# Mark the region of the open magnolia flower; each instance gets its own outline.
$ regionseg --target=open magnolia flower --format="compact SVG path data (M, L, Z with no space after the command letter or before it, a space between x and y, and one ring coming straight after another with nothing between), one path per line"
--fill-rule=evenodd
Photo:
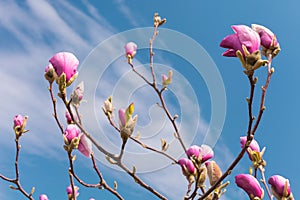
M245 56L246 52L250 54L258 50L259 50L260 44L260 38L258 34L249 27L245 25L234 25L231 27L235 33L227 36L221 41L220 46L224 48L229 48L221 55L231 57L237 57L237 51L239 51ZM243 44L246 48L247 49L242 48Z
M241 60L242 65L246 70L246 72L251 73L256 69L268 63L269 62L265 60L261 60L261 55L259 49L261 41L259 36L258 33L253 30L249 27L245 25L233 25L232 28L235 33L227 36L221 41L220 46L228 49L221 55L229 57L237 57Z

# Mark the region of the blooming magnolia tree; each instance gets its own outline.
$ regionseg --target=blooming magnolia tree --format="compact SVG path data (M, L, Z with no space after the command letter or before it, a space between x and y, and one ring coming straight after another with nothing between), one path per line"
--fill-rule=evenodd
M138 45L132 42L125 44L125 54L129 66L135 74L154 90L160 101L159 105L163 110L174 130L174 136L181 146L184 156L178 160L168 153L168 144L166 140L161 139L161 149L157 149L140 141L138 137L133 137L138 118L134 113L134 103L129 104L127 108L117 108L118 119L114 119L115 107L111 96L103 104L103 112L107 118L108 122L115 130L122 143L118 154L109 151L87 131L82 122L80 111L80 106L84 96L84 83L80 83L71 94L67 94L67 87L71 86L78 74L77 69L79 62L74 54L67 52L59 52L49 59L50 64L46 67L44 76L49 83L49 91L52 102L54 119L64 139L64 148L67 153L69 164L69 185L66 190L68 200L76 200L79 195L78 186L105 189L118 199L124 199L117 189L117 182L112 187L106 183L95 159L93 151L99 151L104 154L109 162L124 171L142 187L147 190L159 199L168 199L157 191L138 176L135 167L126 166L123 161L124 151L128 140L132 140L135 144L155 153L159 154L178 166L178 172L185 176L187 181L187 188L186 195L178 198L188 199L211 200L220 199L229 183L226 179L245 154L247 154L252 164L249 174L240 174L234 177L236 185L246 192L251 200L271 199L290 200L294 199L290 187L289 180L279 175L275 175L266 178L264 174L266 163L263 157L266 148L261 149L258 143L254 138L265 109L265 97L274 70L271 66L272 60L279 54L280 47L276 37L270 30L260 25L253 24L251 28L245 25L238 25L232 26L234 33L225 37L221 42L220 46L227 49L222 56L238 58L249 81L250 93L247 101L249 118L246 135L240 137L241 151L224 172L213 159L214 155L213 148L205 144L197 144L187 147L179 130L176 120L178 116L170 112L163 96L173 79L171 70L167 75L162 74L161 81L156 78L153 62L153 44L158 34L158 28L167 21L155 13L153 35L150 39L150 67L152 78L148 79L136 69L133 60L137 52ZM1 179L14 185L10 188L20 191L27 199L33 199L34 188L29 192L25 191L20 183L18 162L20 149L20 139L27 132L26 127L28 116L16 115L14 119L14 127L16 148L15 167L15 178L9 178L0 174ZM73 152L77 150L92 161L95 173L99 178L99 183L91 184L84 181L74 172L75 156ZM258 114L253 115L253 102L257 79L255 75L255 70L267 70L265 84L261 88L261 95ZM57 105L60 101L65 107L67 124L59 119L57 113ZM40 194L39 200L48 200L47 194ZM53 95L57 87L58 96Z

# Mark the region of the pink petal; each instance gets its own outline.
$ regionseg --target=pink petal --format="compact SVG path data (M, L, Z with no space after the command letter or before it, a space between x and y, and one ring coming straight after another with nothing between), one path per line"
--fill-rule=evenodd
M76 137L78 137L81 131L80 130L77 126L73 124L69 124L66 128L64 134L68 141L71 142L73 138L74 139Z
M83 133L80 138L79 145L78 144L78 149L81 153L87 157L91 157L90 156L92 152L92 143Z
M235 25L231 27L236 32L240 42L245 45L250 53L252 53L257 50L259 49L260 45L260 38L258 34L249 27L245 25Z
M214 153L211 147L207 145L203 144L204 145L201 145L200 149L200 153L202 157L202 162L204 162L210 159L214 156Z
M277 194L280 194L278 195L283 196L284 189L286 181L287 181L289 180L279 175L274 175L270 177L268 181L269 184L272 185ZM290 188L290 185L288 183L288 191L287 189L288 194L289 196L291 192Z
M250 147L252 151L260 152L260 147L256 140L254 139L253 138L252 142L251 142L249 147ZM244 137L240 137L240 141L241 147L242 149L245 145L247 140L247 136L242 136Z
M186 158L181 158L178 162L178 163L182 168L186 167L186 168L190 173L194 173L195 172L195 168L191 160L190 160Z
M18 126L22 126L24 121L24 117L21 115L16 115L14 118L14 127Z
M238 187L242 188L249 196L249 198L251 194L255 196L253 197L257 197L262 198L263 196L263 191L259 183L255 177L249 174L240 174L236 176L235 177L235 181Z
M119 109L118 115L119 113L119 119L121 123L122 126L125 126L126 125L125 110L123 109Z
M233 49L229 49L225 51L222 55L222 56L231 57L237 57L236 52L237 51ZM243 51L242 52L243 54Z
M196 145L194 145L188 148L186 153L187 153L188 156L192 157L194 155L197 159L199 157L200 151L200 147Z
M48 199L47 195L43 194L39 196L39 200L48 200Z
M71 53L67 52L60 52L56 54L48 61L51 63L57 74L59 76L64 72L66 75L66 81L68 82L77 72L77 68L79 64L79 62L75 55Z

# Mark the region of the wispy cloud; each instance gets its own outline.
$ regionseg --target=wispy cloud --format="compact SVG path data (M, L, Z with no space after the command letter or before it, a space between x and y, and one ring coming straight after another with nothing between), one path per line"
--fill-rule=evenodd
M131 11L129 6L128 5L124 0L116 0L114 1L117 5L117 7L123 15L127 18L129 23L134 26L137 27L138 27L140 23L141 25L141 21L142 19L137 20L137 16L132 14L132 11Z
M0 75L1 84L0 89L1 96L0 113L0 119L7 123L1 123L1 130L11 133L13 116L18 113L30 115L28 125L31 131L24 140L24 150L32 154L44 156L43 152L47 151L47 156L58 159L61 152L62 139L51 115L52 110L47 89L47 84L43 77L44 69L48 62L49 57L58 51L64 50L73 51L82 61L96 45L115 32L115 28L103 17L97 11L88 1L82 1L88 10L89 15L66 1L52 3L47 1L39 1L29 0L20 5L15 1L0 1L0 26L9 34L11 49L0 45L0 58L1 62ZM131 97L128 93L132 88L136 89L137 79L128 72L125 83L117 79L130 70L119 70L120 64L127 65L122 58L111 69L111 73L102 83L103 88L96 88L102 93L95 96L98 110L100 111L101 102L114 90L116 97L116 106L125 107ZM149 174L142 175L150 184L159 185L159 189L173 200L184 194L186 187L186 182L181 174L178 166L170 166L157 172L156 176ZM141 90L143 95L138 95L137 102L145 102L145 106L139 106L139 115L145 113L150 115L150 120L142 117L144 124L139 124L136 130L140 130L144 141L159 148L159 140L162 135L155 135L145 136L147 130L153 132L160 131L149 126L158 127L165 118L157 117L162 113L152 106L156 103L155 99L151 98L152 94ZM182 84L178 87L170 88L180 99L180 106L184 108L187 116L195 112L194 107L189 106L194 103L191 98L187 98L187 90ZM206 132L208 125L203 118L187 118L189 123L180 127L183 133L189 133L193 124L198 124L196 132L200 135ZM118 1L120 11L128 18L131 24L135 26L139 23L122 0ZM127 163L135 163L140 169L149 165L149 160L142 160L139 164L134 157L128 157ZM163 130L165 139L171 140L173 130L172 126L165 126ZM107 50L107 56L114 53L122 47L112 45ZM113 88L114 82L111 82L111 75L122 87L118 89ZM6 135L0 141L0 145L6 145L6 139L11 139L12 135ZM89 130L97 130L99 122L90 125ZM104 116L99 113L101 125L107 122ZM63 106L59 105L59 109L63 110L59 115L62 120L65 112ZM177 146L173 144L169 151L175 153ZM189 141L193 139L187 134L182 139ZM158 77L167 71L165 67L164 70L158 72ZM148 74L147 70L140 68L141 73ZM180 114L182 110L176 110L175 105L173 109ZM136 147L127 150L136 151ZM227 164L227 159L221 162ZM170 165L169 161L163 166ZM93 113L87 113L95 116L93 108ZM164 180L160 177L169 177ZM97 66L97 61L93 64ZM104 130L112 131L108 128Z

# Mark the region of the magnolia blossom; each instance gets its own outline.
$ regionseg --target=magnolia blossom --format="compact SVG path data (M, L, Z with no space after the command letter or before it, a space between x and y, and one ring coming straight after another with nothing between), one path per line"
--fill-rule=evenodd
M17 127L21 127L23 124L25 120L25 118L21 115L19 114L15 116L13 121L14 123L14 128Z
M66 77L66 83L68 87L73 81L74 81L78 74L77 70L78 64L79 66L79 61L74 54L73 54L69 52L60 52L56 54L49 60L49 61L55 70L56 73L59 78L63 73L64 73Z
M232 28L235 33L227 36L221 41L220 46L228 49L222 54L223 56L232 57L237 57L236 52L239 50L245 57L245 53L242 47L244 45L250 54L258 50L259 50L260 44L260 38L258 34L249 27L245 25L233 25Z
M136 114L133 118L132 116L134 111L134 103L131 103L127 108L126 110L123 109L119 109L118 113L119 115L119 124L121 137L124 143L125 142L126 142L133 132L136 125L137 120L137 116Z
M261 25L253 24L252 25L252 29L259 34L261 40L261 44L264 48L269 49L273 47L279 47L279 44L275 35L272 31L265 27Z
M72 191L72 186L71 185L67 187L66 190L67 193L69 197L72 195L73 189ZM76 198L79 194L78 189L79 191L79 187L75 186L74 185L75 193Z
M252 157L251 152L256 153L254 154L260 155L260 147L256 140L254 139L253 139L250 144L249 149L247 151L248 155L250 159L250 160L254 161ZM244 147L247 141L247 136L242 136L244 137L240 137L240 140L241 148L245 148Z
M253 139L250 144L250 146L249 146L252 151L260 152L260 147L256 140L254 139ZM242 136L244 137L240 137L240 141L241 147L242 148L244 147L247 141L247 136Z
M124 48L125 48L126 56L132 58L135 56L137 48L137 46L134 42L130 42L126 44Z
M192 161L186 158L180 158L182 159L178 160L178 164L182 167L183 170L187 170L187 172L191 174L195 173L195 169L196 170L194 165Z
M73 92L71 96L72 101L71 102L73 105L78 106L79 106L81 101L82 101L84 92L84 85L83 81L79 83L76 88Z
M84 156L89 157L90 157L90 156L92 152L92 144L90 140L83 134L81 134L80 139L78 146L78 149Z
M279 175L274 175L269 178L268 182L271 186L272 192L276 198L281 199L283 197L287 197L291 194L290 183L289 185L289 180ZM285 190L285 186L286 187L286 191L283 190ZM286 183L287 184L287 188L286 185Z
M39 200L48 200L48 199L47 195L43 194L42 193L39 197Z
M210 146L204 144L200 146L194 145L187 149L187 155L190 157L194 156L195 158L200 159L202 163L210 159L214 156L214 153Z
M69 124L66 128L64 134L64 135L68 141L70 144L73 139L78 137L81 132L79 128L74 124Z
M257 179L253 176L249 174L240 174L236 176L235 177L235 181L238 187L242 188L248 195L252 200L255 197L259 197L257 198L262 199L264 195L264 192L259 183Z

